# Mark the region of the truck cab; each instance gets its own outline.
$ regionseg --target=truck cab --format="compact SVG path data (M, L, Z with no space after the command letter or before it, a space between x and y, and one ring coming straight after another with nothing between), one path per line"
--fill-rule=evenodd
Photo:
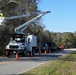
M23 34L12 34L10 38L9 44L6 46L6 56L10 56L10 53L14 53L18 51L18 52L23 53L26 48L26 42L25 42L26 40L26 36Z
M37 37L33 35L30 35L26 36L23 34L12 34L10 40L9 44L6 46L6 56L9 57L11 53L16 53L17 52L23 55L23 56L27 56L26 55L31 53L32 51L34 56L35 51L37 47Z

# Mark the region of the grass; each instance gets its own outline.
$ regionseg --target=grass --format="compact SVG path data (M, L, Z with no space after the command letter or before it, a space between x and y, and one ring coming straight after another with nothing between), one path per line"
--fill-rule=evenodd
M65 56L63 56L55 60L51 61L48 62L35 68L28 71L20 75L76 75L76 52L72 52L72 53Z

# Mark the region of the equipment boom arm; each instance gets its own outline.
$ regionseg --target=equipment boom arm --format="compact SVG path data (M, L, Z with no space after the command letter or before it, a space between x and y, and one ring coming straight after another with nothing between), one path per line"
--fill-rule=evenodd
M9 17L4 18L7 20L10 20L19 18L31 16L31 14L24 14L22 15Z
M23 33L24 30L29 26L30 23L42 17L44 15L51 12L50 11L46 11L41 13L41 14L35 17L36 17L24 23L24 24L21 25L22 25L15 28L15 31L16 33ZM23 29L22 29L23 28ZM22 29L22 30L21 29Z

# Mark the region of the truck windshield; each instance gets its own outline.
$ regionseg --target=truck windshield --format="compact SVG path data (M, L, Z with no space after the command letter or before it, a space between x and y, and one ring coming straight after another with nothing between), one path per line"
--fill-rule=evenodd
M16 34L12 35L12 40L11 41L21 42L25 42L25 36L21 34Z
M24 42L25 40L25 38L14 38L15 41L20 42Z

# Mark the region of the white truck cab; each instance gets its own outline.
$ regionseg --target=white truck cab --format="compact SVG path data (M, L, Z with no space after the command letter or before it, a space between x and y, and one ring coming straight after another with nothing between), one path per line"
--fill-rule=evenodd
M37 47L37 37L33 35L30 35L26 36L23 34L12 34L11 37L9 44L6 46L6 56L8 56L9 57L11 53L16 53L18 50L18 53L22 53L23 57L24 56L29 53L30 55L30 52L36 49ZM34 53L33 52L33 54L34 54Z

